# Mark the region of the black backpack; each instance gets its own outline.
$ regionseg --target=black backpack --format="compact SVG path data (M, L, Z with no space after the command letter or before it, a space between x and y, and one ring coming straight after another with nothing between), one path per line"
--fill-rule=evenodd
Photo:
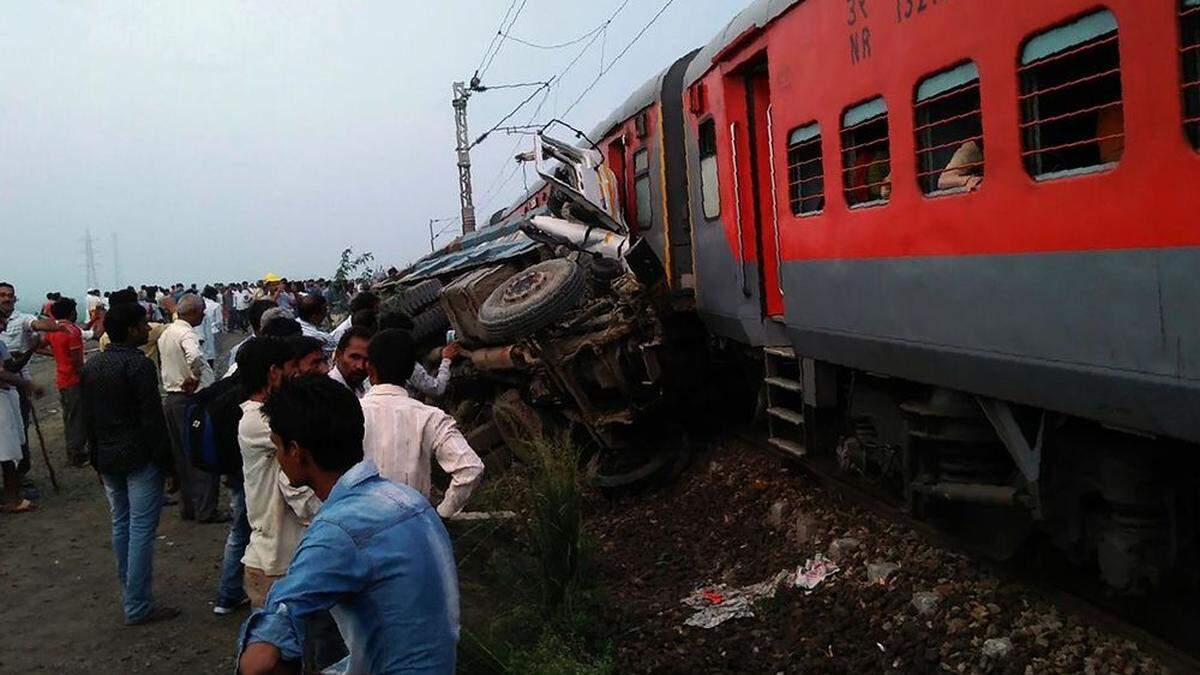
M186 432L183 439L184 452L193 466L204 471L224 475L242 476L242 460L238 438L238 427L242 414L240 404L245 400L237 373L193 394L185 408L184 417Z

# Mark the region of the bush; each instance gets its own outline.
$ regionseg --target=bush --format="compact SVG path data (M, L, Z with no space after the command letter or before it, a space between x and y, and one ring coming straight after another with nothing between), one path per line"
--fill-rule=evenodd
M548 616L564 611L569 614L580 567L580 555L582 539L582 522L580 510L580 487L578 471L579 452L565 434L540 439L533 443L533 464L530 482L531 504L531 533L534 550L540 563L543 607Z

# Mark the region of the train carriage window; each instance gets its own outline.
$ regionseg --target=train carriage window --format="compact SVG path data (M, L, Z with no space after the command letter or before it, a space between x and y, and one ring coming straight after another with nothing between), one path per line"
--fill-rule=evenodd
M789 199L792 214L798 216L821 214L824 207L824 178L822 160L820 125L814 122L794 129L789 135L787 150Z
M653 223L651 204L650 175L649 170L648 149L641 149L633 155L634 171L634 182L636 205L636 217L639 231L643 232L652 227Z
M1116 18L1105 9L1038 35L1027 41L1022 51L1020 69L1023 157L1027 171L1036 178L1044 180L1111 168L1119 161L1124 149L1124 121Z
M841 133L844 193L848 205L852 207L876 205L886 203L891 193L890 148L886 105L881 96L848 109L843 113Z
M1184 131L1193 148L1200 149L1200 0L1182 0L1180 7L1182 73L1183 77L1182 90L1184 113Z
M701 184L703 213L706 219L712 220L720 216L720 203L718 177L717 152L715 133L715 123L711 118L700 123L698 129L698 144L700 163L700 180Z
M979 79L978 70L972 61L923 79L917 86L915 98L915 128L919 185L925 195L935 195L976 189L982 183L984 172L984 161Z

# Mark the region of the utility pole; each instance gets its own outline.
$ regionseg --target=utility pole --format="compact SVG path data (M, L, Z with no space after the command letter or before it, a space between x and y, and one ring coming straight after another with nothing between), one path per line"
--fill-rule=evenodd
M464 235L475 231L475 211L473 203L470 154L470 141L467 124L467 101L470 94L464 82L456 80L453 84L454 99L452 103L455 111L457 159L459 173L462 231Z
M93 239L89 228L85 232L84 243L85 265L85 271L87 279L88 289L98 288L99 286Z

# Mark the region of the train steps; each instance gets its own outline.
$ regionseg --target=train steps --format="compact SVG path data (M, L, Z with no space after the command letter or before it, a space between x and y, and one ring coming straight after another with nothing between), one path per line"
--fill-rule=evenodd
M789 347L768 347L763 350L764 362L764 380L766 387L767 401L768 443L790 457L801 458L807 454L805 443L805 424L800 365L793 349Z

